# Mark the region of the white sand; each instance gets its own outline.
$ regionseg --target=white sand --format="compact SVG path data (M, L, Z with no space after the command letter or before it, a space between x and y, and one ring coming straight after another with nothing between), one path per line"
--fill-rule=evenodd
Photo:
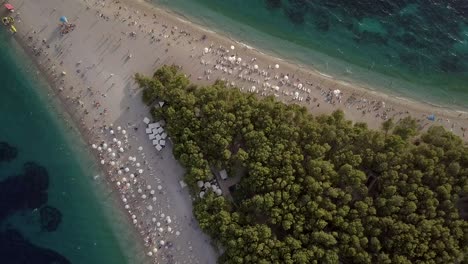
M192 202L186 190L181 190L178 182L183 177L183 170L172 155L170 145L157 154L144 130L143 117L149 116L148 110L141 102L139 92L132 77L137 72L149 75L158 67L164 64L179 64L195 83L208 84L217 79L224 79L247 92L253 92L259 95L274 95L283 102L304 105L314 114L330 112L341 108L349 119L368 123L371 128L378 128L385 118L393 117L397 120L405 116L410 115L421 120L420 125L425 128L434 123L426 119L425 115L435 113L438 119L435 123L443 125L457 134L466 138L461 127L467 127L467 113L458 113L424 104L394 98L337 81L313 71L302 69L244 47L225 38L180 20L174 15L150 6L143 2L131 2L68 0L11 0L18 13L16 38L33 57L50 81L51 86L80 126L82 133L90 143L109 142L113 137L106 131L100 132L103 125L123 126L129 133L128 145L132 147L121 160L130 155L137 156L139 161L146 159L145 171L138 181L142 184L150 184L154 189L160 183L164 188L164 193L157 194L158 200L152 213L161 211L173 219L174 233L164 234L164 239L173 243L172 249L162 249L150 259L160 263L167 263L167 254L172 254L175 263L215 263L217 256L208 239L192 221ZM145 224L138 224L136 230L146 233L153 227L149 224L151 217L142 204L149 202L133 197L132 202L133 213L146 214L137 216ZM75 30L63 36L59 32L59 17L63 15L67 16L70 23L77 24ZM242 57L242 62L238 64L228 62L228 56ZM114 169L108 176L111 182L118 178ZM140 153L135 149L139 146L144 146L144 152ZM335 89L342 91L338 96L332 94ZM181 232L180 237L174 234L176 230ZM66 72L66 76L60 76L62 71ZM231 45L235 45L235 50L230 50ZM138 127L138 131L133 130L134 125ZM127 196L131 197L132 193L127 191ZM201 41L203 34L207 38ZM208 47L208 54L203 52ZM288 74L288 81L283 77ZM273 67L278 63L279 69Z

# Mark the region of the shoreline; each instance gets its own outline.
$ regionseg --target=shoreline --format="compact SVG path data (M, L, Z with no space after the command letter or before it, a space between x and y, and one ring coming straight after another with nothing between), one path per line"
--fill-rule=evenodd
M121 126L129 132L127 138L129 147L143 146L144 150L139 152L129 148L127 153L149 162L143 166L150 174L141 174L141 181L154 187L160 185L165 189L157 194L159 209L174 220L173 231L162 231L165 240L173 242L173 248L163 247L151 258L156 262L166 258L171 254L173 259L182 263L215 263L217 257L206 235L201 232L193 218L191 207L192 200L187 191L179 187L178 183L182 178L184 171L173 157L170 145L158 153L151 145L144 130L143 117L150 117L149 110L141 103L140 93L132 77L136 72L148 75L163 64L180 64L193 82L199 84L211 83L216 79L224 78L247 91L250 86L259 85L252 92L262 95L275 95L281 102L303 105L314 114L329 113L334 110L343 109L347 119L368 123L370 128L378 128L383 121L380 115L403 117L410 115L422 118L421 127L430 124L441 124L449 128L455 122L459 123L453 132L461 134L460 127L466 127L468 115L460 116L440 110L440 121L432 123L425 120L423 114L435 113L429 107L420 109L412 102L402 102L363 88L340 84L335 80L327 79L312 71L305 70L252 49L239 47L228 39L215 33L209 33L189 22L183 22L146 2L133 2L125 1L127 5L113 1L101 1L45 0L40 2L29 0L12 0L19 13L16 40L39 67L43 76L47 79L54 94L72 118L88 146L110 141L112 137L104 126ZM155 244L142 241L152 232L157 233L151 213L144 209L148 201L137 197L130 191L125 193L114 184L121 179L114 167L108 166L101 169L106 180L112 186L112 193L120 193L120 209L129 214L129 221L136 213L143 224L137 223L134 231L142 238L139 242L150 250ZM58 18L65 14L77 26L75 30L63 36L58 35ZM225 58L228 52L240 53L243 58L257 58L245 66L237 64L230 65ZM246 79L228 73L234 67L241 67ZM131 207L138 208L129 212L123 207L128 204L122 200L122 195L133 201ZM270 88L274 82L282 82L281 93ZM269 87L255 82L267 78L272 82ZM313 105L304 100L307 95L316 98ZM335 96L329 94L339 88L343 94ZM267 68L277 62L281 65L279 69ZM255 62L260 65L258 70L250 69ZM209 47L211 42L215 43L206 54L203 49ZM231 45L236 45L235 49L222 52ZM215 70L214 65L221 65L222 70ZM262 71L274 72L264 77ZM205 41L200 40L202 35L208 35ZM181 235L175 235L175 229L180 230ZM381 100L386 100L387 104L382 105ZM296 92L300 95L293 99Z
M50 103L50 111L54 111L57 117L59 122L63 123L64 136L67 141L74 140L78 140L81 146L69 146L71 150L76 152L76 148L83 148L79 150L92 154L92 157L86 157L87 161L85 162L91 162L93 166L91 170L97 173L98 178L93 178L100 183L94 183L101 186L94 186L93 191L95 196L100 195L96 192L100 189L106 189L107 191L105 198L110 199L113 205L118 205L118 208L113 209L107 208L102 209L106 211L115 210L121 211L118 213L127 213L121 209L125 208L115 189L111 185L111 181L100 176L105 176L105 170L97 164L98 156L92 150L87 143L93 141L93 137L79 121L79 117L71 111L71 104L64 99L57 90L53 89L54 82L50 76L34 58L33 52L25 45L26 41L12 38L16 45L25 55L30 57L30 59L34 64L27 69L34 70L29 73L36 75L33 78L39 81L40 91L42 99L46 103ZM118 241L123 255L131 259L136 259L136 256L127 255L122 241ZM144 245L139 238L136 247L132 245L139 253L144 252ZM128 217L123 217L124 223L120 223L128 226L132 226ZM134 230L130 230L134 233L129 235L133 237L138 237L141 235ZM110 222L112 221L111 216L107 212L104 216ZM71 137L70 133L80 137L79 138ZM118 238L118 233L114 235ZM85 157L79 157L80 160ZM80 167L84 170L86 168ZM117 227L110 227L114 229Z
M93 201L91 205L101 209L102 211L98 219L103 220L110 225L105 229L115 231L110 240L115 241L121 258L139 260L135 256L137 252L143 252L139 244L124 248L124 244L120 241L118 232L124 231L123 237L127 238L135 239L137 234L133 232L127 232L127 228L128 222L120 207L118 197L115 197L115 190L110 187L106 179L99 179L93 176L97 174L101 174L101 169L98 167L94 157L89 156L90 153L86 138L81 127L75 122L73 113L64 105L65 101L61 100L52 88L46 74L42 70L34 59L29 49L25 49L22 45L21 42L14 38L9 38L8 41L12 57L19 58L18 65L20 68L21 75L26 74L30 75L30 79L35 83L33 94L38 97L38 102L42 104L46 113L39 113L51 118L51 126L55 127L66 145L65 149L74 154L72 158L81 172L84 179L79 182L89 186L92 198L98 199L98 201ZM51 199L50 189L49 192L49 203L55 203ZM118 213L118 218L112 218ZM75 181L73 177L68 180ZM44 166L44 163L40 162L38 163ZM28 162L29 158L23 159ZM98 230L97 234L103 232Z
M156 231L147 227L148 222L154 222L154 216L152 219L143 213L142 219L137 224L134 217L140 211L142 204L134 199L127 204L126 200L115 186L115 179L107 178L111 173L110 166L101 166L97 168L106 179L102 179L107 186L110 186L112 199L117 199L118 209L127 214L128 223L131 227L133 219L133 225L137 227L133 231L136 236L140 238L137 242L140 246L139 248L146 248L147 252L141 251L142 256L148 260L147 263L164 263L172 259L176 259L181 263L215 263L217 256L212 251L210 242L206 236L201 232L193 218L189 219L183 219L181 214L177 215L171 214L173 224L176 228L172 227L171 233L179 237L180 230L183 233L187 227L193 229L189 231L200 233L194 239L186 240L184 235L180 235L185 245L178 245L172 242L173 238L167 242L165 247L167 252L160 253L150 256L150 252L157 252L151 246L151 239L148 243L149 233ZM76 90L66 91L63 86L65 85L64 79L71 79L65 74L58 79L54 69L51 73L51 68L46 68L47 64L51 64L51 56L36 53L35 49L31 50L31 42L40 42L40 39L26 39L26 33L21 38L19 33L15 38L17 43L33 61L40 73L48 83L50 87L47 91L49 98L59 103L58 109L62 108L66 111L65 115L60 115L68 125L70 121L75 124L74 128L82 137L87 144L88 151L93 152L93 159L99 160L100 153L94 153L90 145L93 141L96 143L103 140L106 135L101 132L91 131L97 128L85 120L85 116L76 111L79 105L83 106L83 102L72 96ZM190 206L190 210L184 210L186 214L192 215L191 204L191 199L185 200L186 206ZM68 80L68 83L80 85L80 80ZM142 105L139 93L136 97L138 104ZM125 209L132 202L133 211ZM175 175L169 175L182 177L183 170ZM163 232L169 233L170 226L162 224L169 229ZM172 257L174 252L179 254L178 258ZM107 118L102 118L102 122L105 126ZM149 109L144 108L147 116L149 116ZM165 194L167 190L163 190L158 194ZM179 225L185 225L187 226L179 229ZM189 198L189 194L185 193L185 197ZM166 154L172 155L172 152L166 152ZM67 115L73 119L68 120ZM173 158L172 163L177 163ZM121 126L127 126L124 122ZM159 245L159 249L165 249ZM197 251L191 248L197 248Z
M367 94L371 94L371 98L375 100L381 100L394 105L399 108L407 108L412 116L416 118L425 112L426 115L435 114L436 116L442 115L445 120L450 119L457 119L465 124L465 129L468 129L468 109L462 108L458 106L443 105L439 105L429 101L421 100L404 96L398 93L393 93L383 88L374 88L368 85L359 82L355 83L321 72L312 65L304 64L300 62L278 57L277 54L272 54L259 48L250 46L242 42L223 32L219 32L212 28L208 28L204 25L197 22L189 21L187 16L177 11L171 10L163 6L159 6L147 0L137 0L136 2L131 0L123 0L121 1L131 5L142 4L144 8L167 16L166 18L172 22L179 21L199 31L209 33L218 41L224 43L233 42L241 46L249 52L253 53L256 58L261 57L265 60L270 61L275 61L281 64L286 64L287 70L294 69L304 75L313 76L314 79L322 79L321 82L331 82L331 86L339 85L341 90L347 89L346 93L359 93L363 97ZM350 116L345 109L341 109L345 112L346 117L354 122L358 122L359 118L355 116ZM371 128L380 129L379 125L372 125L373 121L367 120L365 121ZM463 138L464 141L468 141L468 137L464 137L463 132L451 131ZM452 128L444 124L434 122L433 125L441 125L450 131ZM201 80L191 80L196 84ZM426 121L423 127L427 127L429 123ZM321 111L319 113L328 113L331 111ZM459 114L466 115L460 119ZM381 75L380 72L375 74Z
M331 81L339 83L344 86L351 86L356 89L367 91L375 92L377 97L388 97L396 101L404 100L421 105L422 107L429 108L434 107L439 110L453 112L468 113L468 108L458 105L454 105L447 102L440 104L424 99L419 100L416 96L410 96L400 92L393 91L379 84L370 83L350 77L349 79L338 77L331 73L328 74L317 68L315 64L308 64L269 49L262 50L262 48L257 46L251 46L243 42L249 40L238 40L229 33L223 32L222 29L214 28L208 25L203 24L198 21L191 21L189 17L177 10L171 10L169 7L152 3L151 0L136 0L137 2L147 4L161 12L167 13L169 15L175 15L177 19L184 23L189 24L199 30L218 35L223 38L236 43L259 54L263 55L280 62L284 62L288 64L292 67L296 67L299 69L319 75ZM392 84L392 86L397 86L400 84L406 84L410 86L419 85L405 79L401 79L378 72L372 72L371 74L376 76L386 78L392 83L397 82L397 85ZM345 62L340 59L318 52L336 63ZM364 67L346 62L351 66L356 67L361 71L367 71ZM256 30L249 25L244 26ZM300 45L298 46L305 49L306 48ZM127 2L130 0L122 0ZM286 42L288 40L280 40Z

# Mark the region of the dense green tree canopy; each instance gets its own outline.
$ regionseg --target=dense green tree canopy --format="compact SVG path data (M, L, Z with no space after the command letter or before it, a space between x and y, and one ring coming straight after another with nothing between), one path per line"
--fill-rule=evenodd
M228 169L231 175L242 172L241 179L232 195L233 201L211 193L196 201L194 212L202 228L222 245L224 253L219 261L226 263L454 263L462 261L463 255L468 253L468 222L460 218L459 199L468 196L468 149L460 139L441 127L433 127L416 138L416 127L414 121L408 118L400 122L393 128L391 121L383 125L385 132L369 130L363 123L351 124L340 111L327 116L312 117L302 106L282 104L273 98L259 99L253 95L226 88L222 81L206 87L195 87L173 66L165 66L157 71L152 78L137 76L137 80L143 89L144 102L151 104L159 99L166 102L163 108L152 108L153 116L167 120L167 128L174 146L174 154L187 169L186 182L196 190L196 181L212 178L209 166Z

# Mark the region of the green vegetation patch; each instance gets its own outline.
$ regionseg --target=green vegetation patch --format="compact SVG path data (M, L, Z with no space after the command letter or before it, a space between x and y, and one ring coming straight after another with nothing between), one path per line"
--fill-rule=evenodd
M415 123L410 119L394 124L390 121L383 124L384 132L369 130L364 123L353 124L345 119L342 112L315 117L298 105L286 105L271 98L259 99L251 94L242 93L236 89L228 89L219 81L210 86L196 88L173 66L163 66L150 78L137 75L136 79L143 89L143 99L149 106L160 100L165 102L164 107L154 107L151 112L155 118L166 120L169 134L174 146L174 155L186 168L185 180L198 195L197 180L207 181L212 178L210 166L220 169L225 168L230 176L236 175L239 179L233 187L221 197L209 191L203 198L197 198L194 211L201 227L219 243L224 253L220 259L221 263L462 263L464 257L468 252L468 222L461 218L468 208L468 149L461 139L439 127L433 127L421 135L416 135Z

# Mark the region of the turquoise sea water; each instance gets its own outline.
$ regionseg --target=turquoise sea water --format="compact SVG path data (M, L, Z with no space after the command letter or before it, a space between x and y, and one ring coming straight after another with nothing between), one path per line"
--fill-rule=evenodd
M313 0L153 0L154 4L166 7L216 31L220 31L253 47L304 65L312 65L320 71L346 81L351 81L399 96L403 96L435 104L468 109L468 2L464 0L384 0L374 1L360 0L356 1L338 0L319 1Z
M135 235L131 232L123 213L117 210L115 200L101 177L95 179L97 168L76 132L70 124L66 124L51 100L47 95L44 82L36 77L36 70L22 52L14 47L10 36L1 31L0 36L0 230L0 263L8 264L25 263L39 264L52 263L118 264L133 263L143 263L137 257L139 250L134 241Z

